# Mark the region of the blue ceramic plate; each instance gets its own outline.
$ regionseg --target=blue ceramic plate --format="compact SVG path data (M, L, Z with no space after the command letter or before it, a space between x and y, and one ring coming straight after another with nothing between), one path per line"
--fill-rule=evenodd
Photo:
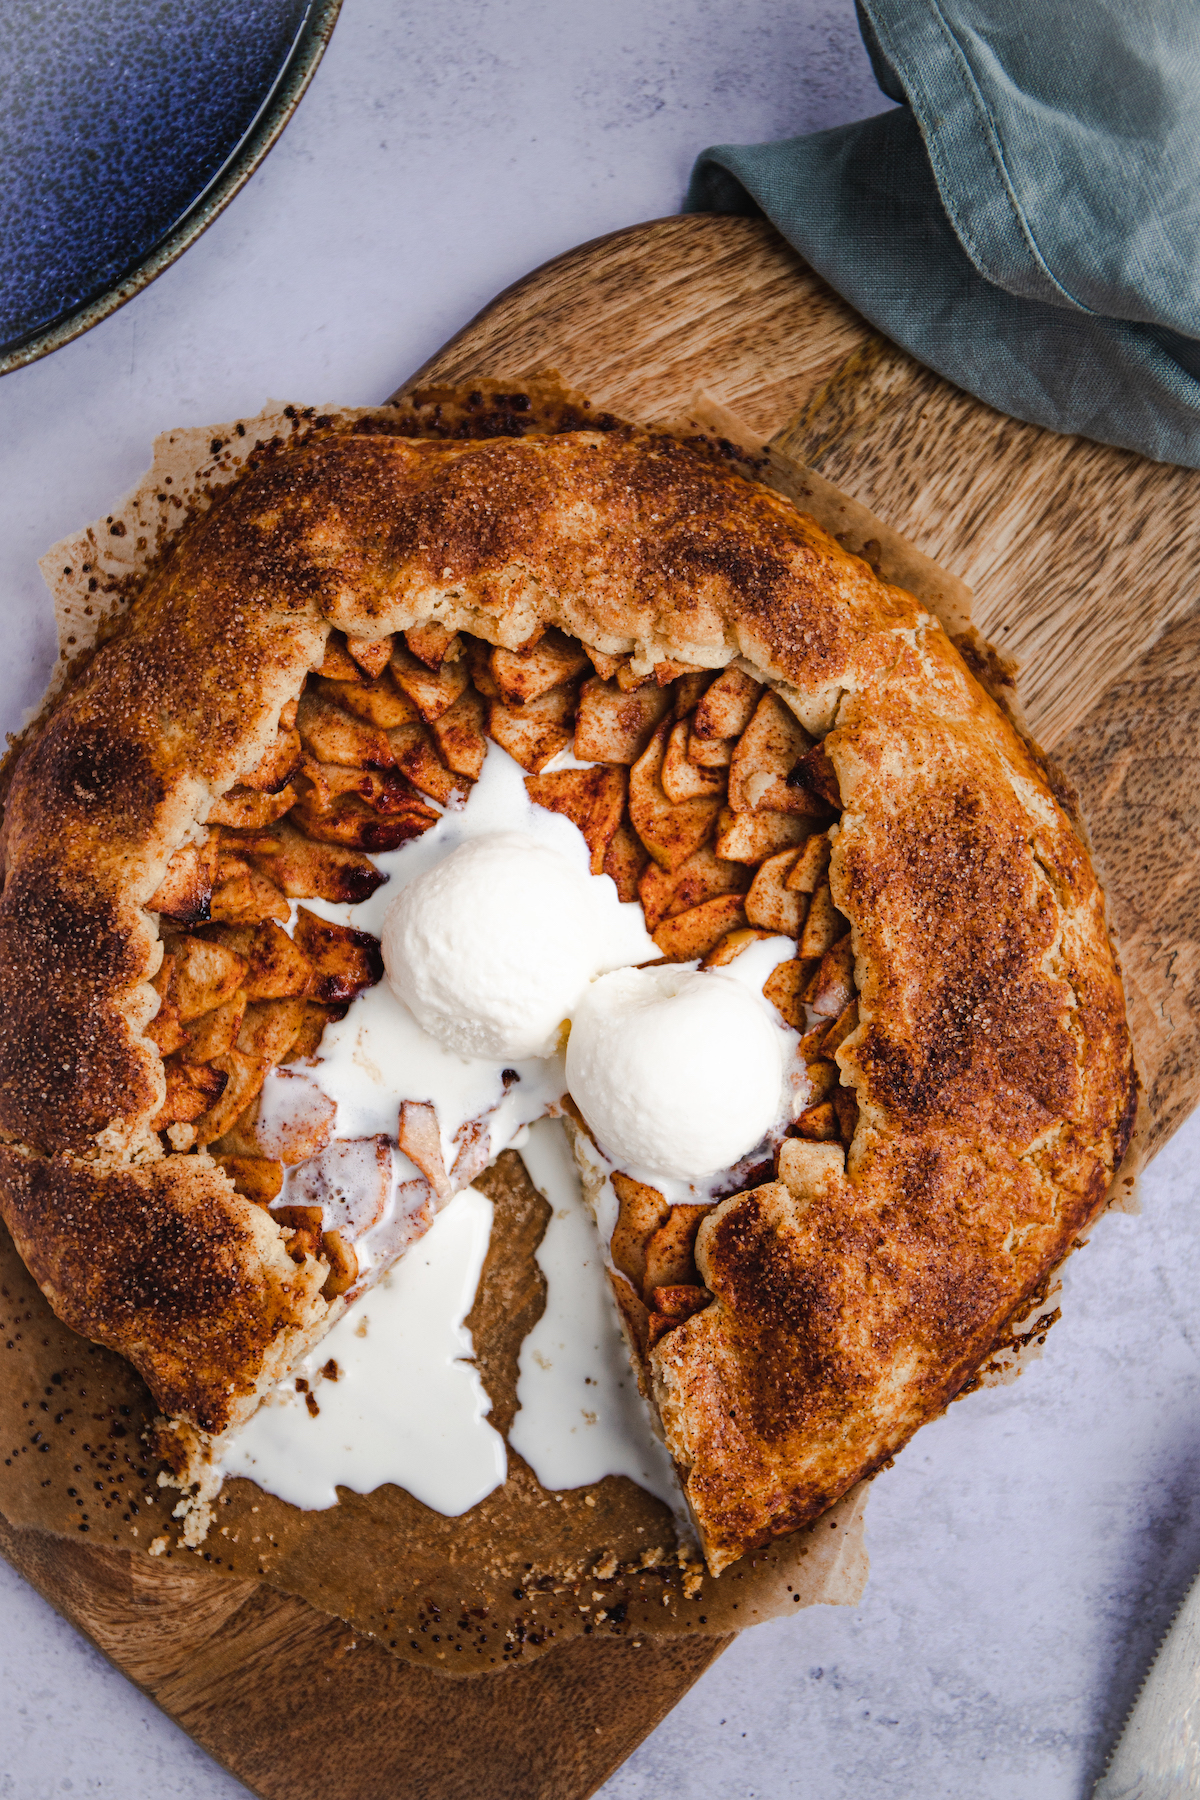
M311 78L333 28L340 0L6 0L0 7L0 374L41 356L84 331L141 290L200 234L247 179L282 130Z

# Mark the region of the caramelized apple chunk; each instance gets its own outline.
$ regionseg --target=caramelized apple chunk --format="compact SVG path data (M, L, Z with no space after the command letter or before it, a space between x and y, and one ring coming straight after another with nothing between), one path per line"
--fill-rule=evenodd
M673 804L664 791L661 778L671 726L665 719L656 729L647 747L630 772L629 809L634 826L652 857L669 871L674 871L711 836L721 809L720 798L690 800L678 805Z
M580 760L631 765L643 754L654 732L671 708L671 695L651 684L631 694L624 692L617 683L592 679L584 682L580 695L575 734L575 754Z
M590 848L592 874L602 874L609 847L624 815L627 780L625 769L618 767L597 766L582 770L567 770L525 777L525 788L535 804L568 817L579 829Z

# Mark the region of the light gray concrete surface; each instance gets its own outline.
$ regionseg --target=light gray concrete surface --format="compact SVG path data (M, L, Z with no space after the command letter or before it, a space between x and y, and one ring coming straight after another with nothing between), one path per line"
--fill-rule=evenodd
M610 0L600 7L539 0L451 0L433 9L348 0L328 55L292 126L260 172L199 244L142 297L57 356L0 382L0 575L6 655L0 661L0 720L11 728L42 689L53 647L35 559L53 539L101 512L144 469L157 430L247 413L267 397L362 403L381 398L502 286L556 252L618 226L676 210L693 155L707 143L792 135L884 109L857 37L850 0ZM783 1800L1075 1800L1086 1792L1153 1647L1200 1559L1197 1210L1200 1125L1181 1131L1145 1181L1143 1217L1106 1219L1069 1272L1063 1315L1041 1361L1013 1387L972 1397L926 1430L875 1485L867 1517L872 1581L858 1610L817 1609L746 1635L723 1657L604 1790L608 1800ZM40 1800L71 1793L107 1800L229 1800L244 1793L0 1562L0 1800Z

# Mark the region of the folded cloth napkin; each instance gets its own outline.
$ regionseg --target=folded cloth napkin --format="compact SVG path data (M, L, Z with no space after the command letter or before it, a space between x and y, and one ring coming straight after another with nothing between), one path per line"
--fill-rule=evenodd
M1027 421L1136 450L1155 459L1200 467L1200 3L1196 0L857 0L863 36L882 90L901 105L875 118L780 143L709 148L695 165L684 209L765 215L829 283L882 332L932 368L999 409Z

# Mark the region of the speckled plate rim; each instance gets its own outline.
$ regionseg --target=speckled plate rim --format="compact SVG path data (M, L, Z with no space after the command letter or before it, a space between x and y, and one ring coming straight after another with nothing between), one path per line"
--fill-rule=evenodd
M255 118L225 163L172 228L110 287L0 353L0 376L48 355L99 323L149 286L157 276L187 250L225 208L265 158L290 119L321 61L340 11L343 0L313 0L289 54Z

